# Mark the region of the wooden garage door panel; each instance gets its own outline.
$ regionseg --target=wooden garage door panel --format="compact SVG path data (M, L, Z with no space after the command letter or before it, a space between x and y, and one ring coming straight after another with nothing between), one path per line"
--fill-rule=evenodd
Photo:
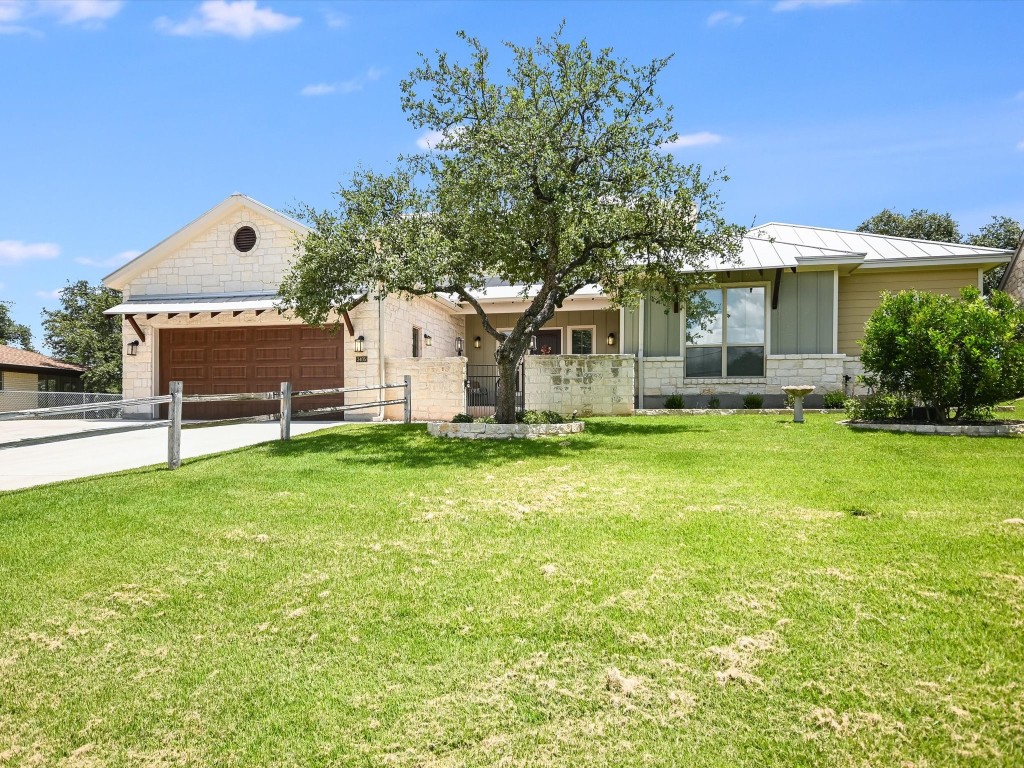
M306 326L274 326L261 328L210 328L168 329L160 331L159 378L161 393L167 394L171 380L182 380L186 394L227 394L241 392L277 391L282 381L290 381L296 390L338 387L343 386L343 351L344 335ZM184 407L184 418L216 419L276 412L279 406L275 400L271 402L190 404ZM295 410L303 410L343 403L342 395L322 398L308 398L296 402Z

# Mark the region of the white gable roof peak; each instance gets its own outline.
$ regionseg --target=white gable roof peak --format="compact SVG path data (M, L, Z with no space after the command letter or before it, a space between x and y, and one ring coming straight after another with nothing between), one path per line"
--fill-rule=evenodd
M110 288L121 290L135 277L153 266L211 226L240 209L246 207L251 209L280 225L303 236L310 230L302 224L271 207L241 193L236 192L183 227L134 259L103 278L103 283Z

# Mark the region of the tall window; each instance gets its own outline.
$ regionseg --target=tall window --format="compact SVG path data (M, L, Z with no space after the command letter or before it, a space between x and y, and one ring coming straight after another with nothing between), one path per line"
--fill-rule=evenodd
M422 351L422 329L417 327L413 327L412 332L412 357L417 358L421 357Z
M685 355L685 376L692 377L760 377L765 375L765 288L761 286L708 289L702 293L712 308L712 315L703 329L697 322L687 322L687 341Z
M568 329L570 345L570 353L576 355L587 355L594 354L594 349L595 327L571 327Z

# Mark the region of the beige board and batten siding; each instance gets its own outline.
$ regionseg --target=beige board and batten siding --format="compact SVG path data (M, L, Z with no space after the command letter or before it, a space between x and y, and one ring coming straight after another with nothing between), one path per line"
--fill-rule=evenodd
M864 326L872 313L880 304L882 291L893 293L905 290L921 290L937 294L958 295L961 289L968 286L978 286L979 272L978 267L958 267L946 269L921 269L901 271L885 269L859 271L839 278L839 305L838 342L839 352L852 356L859 356L861 351L857 342L863 339Z
M595 327L595 354L618 354L620 345L619 315L617 310L567 310L556 312L554 317L542 329L549 329L581 326L586 327L591 326ZM470 365L495 365L496 340L485 332L479 317L475 314L465 316L466 354ZM513 327L521 315L510 313L497 313L489 316L492 326L498 329L504 329ZM607 343L608 333L615 333L615 343L610 347ZM481 336L481 348L474 348L474 338ZM563 354L568 351L565 347L568 343L563 330Z
M777 308L771 310L770 355L807 354L829 354L833 352L833 337L835 278L835 271L820 271L792 273L787 271L781 276ZM769 287L765 301L770 304L772 291Z

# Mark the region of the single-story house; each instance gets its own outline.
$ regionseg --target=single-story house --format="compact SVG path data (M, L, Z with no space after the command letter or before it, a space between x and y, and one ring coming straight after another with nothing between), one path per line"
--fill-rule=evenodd
M999 289L1014 297L1019 301L1024 302L1024 233L1022 233L1011 260L1005 269L999 284Z
M688 342L685 311L646 300L634 309L615 308L596 285L568 298L538 335L517 386L525 408L598 413L628 413L635 407L659 407L670 394L682 394L692 406L717 396L723 407L735 404L747 393L764 394L766 403L782 402L781 385L810 382L822 392L851 387L860 368L857 341L882 292L914 288L956 295L964 285L981 285L984 273L1011 260L1009 251L771 222L747 233L738 264L713 264L720 283L707 291L720 312L708 330L694 329ZM390 296L361 304L338 321L333 331L312 327L276 308L278 288L305 229L300 223L244 195L235 194L104 279L105 285L123 292L123 302L108 312L124 316L124 391L127 398L167 392L170 380L183 380L186 393L222 393L277 390L283 380L304 389L391 383L411 374L415 418L449 418L460 411L493 409L495 387L494 340L485 333L473 308L443 295L409 298ZM510 327L530 288L494 284L478 294L497 328ZM252 404L226 403L190 407L185 416L224 417L252 412ZM350 404L378 399L372 394L347 396ZM393 409L376 414L388 418L401 412Z
M84 367L55 359L38 353L0 344L0 390L35 391L59 392L66 391L82 391L81 375L85 371Z
M83 390L81 376L85 369L81 366L57 360L39 353L0 344L0 412L40 407L39 392L79 392Z

